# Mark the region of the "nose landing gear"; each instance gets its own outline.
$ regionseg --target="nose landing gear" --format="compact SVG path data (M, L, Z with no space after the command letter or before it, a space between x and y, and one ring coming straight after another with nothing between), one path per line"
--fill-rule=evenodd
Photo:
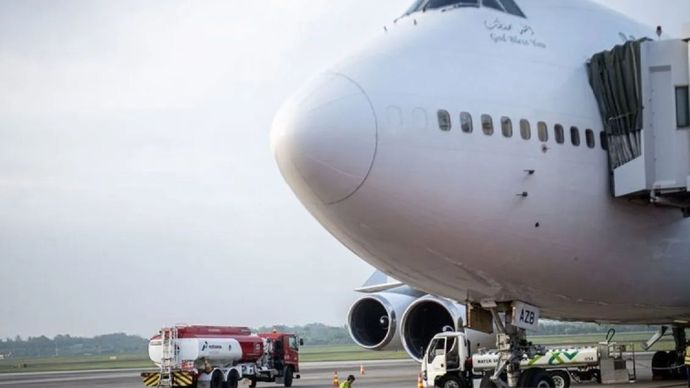
M497 349L499 353L498 365L493 375L482 380L482 387L494 387L509 388L522 387L555 388L554 380L546 371L540 368L531 368L521 372L520 363L526 357L531 359L538 355L544 355L546 351L545 347L535 345L526 340L526 330L515 325L514 316L517 312L512 303L500 303L487 308L492 315L497 333Z

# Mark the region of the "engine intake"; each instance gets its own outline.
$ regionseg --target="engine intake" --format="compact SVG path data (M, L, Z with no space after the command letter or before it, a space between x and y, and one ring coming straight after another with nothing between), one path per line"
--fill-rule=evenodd
M415 296L390 292L383 292L366 296L356 301L350 309L348 316L348 325L350 336L359 346L371 350L380 350L388 348L400 348L399 323L399 318L408 306L415 300Z
M461 329L463 325L463 318L465 314L464 306L456 304L444 299L429 295L419 299L412 303L407 309L403 315L402 322L402 343L404 348L410 356L419 362L421 362L425 350L432 338L437 334L444 331L455 331Z

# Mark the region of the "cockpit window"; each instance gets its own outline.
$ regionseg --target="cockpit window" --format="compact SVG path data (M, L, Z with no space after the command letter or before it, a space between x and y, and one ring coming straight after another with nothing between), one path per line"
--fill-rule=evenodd
M415 12L450 7L476 7L485 6L502 12L506 12L513 15L521 17L526 17L514 0L415 0L412 6L406 11L405 16Z
M521 10L515 2L514 0L500 0L506 12L516 16L525 17L524 13Z

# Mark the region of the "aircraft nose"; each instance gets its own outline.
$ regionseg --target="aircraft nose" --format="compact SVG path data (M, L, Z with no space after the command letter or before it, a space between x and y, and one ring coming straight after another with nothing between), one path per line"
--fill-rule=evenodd
M346 76L338 74L324 74L309 83L285 103L276 116L271 133L271 142L274 154L282 174L295 193L303 200L303 195L310 193L326 204L334 204L351 196L364 182L372 166L376 150L377 136L377 123L374 109L368 97L360 86Z

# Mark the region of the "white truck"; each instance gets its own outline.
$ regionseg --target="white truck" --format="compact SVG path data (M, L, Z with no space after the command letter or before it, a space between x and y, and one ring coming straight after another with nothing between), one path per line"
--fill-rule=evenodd
M609 342L604 342L596 346L590 346L548 349L546 353L529 359L525 357L520 368L526 371L522 376L519 386L523 387L566 388L570 386L571 380L582 381L595 380L601 383L627 383L635 377L628 372L626 359L624 358L625 346ZM470 354L468 340L463 332L444 332L436 335L431 341L422 362L422 379L426 387L457 388L472 388L475 377L481 379L479 386L483 388L492 388L496 386L490 379L499 362L499 353L491 351L481 351L475 354Z

